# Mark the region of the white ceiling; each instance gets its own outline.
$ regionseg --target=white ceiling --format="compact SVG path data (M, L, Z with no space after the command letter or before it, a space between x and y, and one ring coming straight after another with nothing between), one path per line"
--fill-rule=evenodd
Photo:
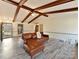
M13 18L15 13L16 7L16 6L10 4L0 0L0 17L8 17L12 18L11 20L11 22ZM73 7L77 7L77 3L78 5L77 1L79 0L77 0L67 3L57 6L49 8L42 10L40 11L43 12L44 12L56 10L69 8ZM56 0L29 0L23 5L29 6L27 7L35 8L48 3ZM23 20L26 15L27 15L29 11L21 8L17 18L16 21L20 21L19 22ZM35 17L36 16L29 16L31 17L26 20L28 21ZM15 0L13 1L19 2L21 0ZM50 15L48 18L50 19ZM45 17L44 17L43 18L47 18ZM39 17L41 18L43 17ZM53 17L53 14L52 15ZM63 13L63 15L64 15L64 14Z

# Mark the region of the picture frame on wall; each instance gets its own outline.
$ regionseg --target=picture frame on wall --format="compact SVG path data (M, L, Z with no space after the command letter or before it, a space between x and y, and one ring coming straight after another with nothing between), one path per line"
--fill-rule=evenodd
M18 24L18 34L22 34L23 32L23 24Z

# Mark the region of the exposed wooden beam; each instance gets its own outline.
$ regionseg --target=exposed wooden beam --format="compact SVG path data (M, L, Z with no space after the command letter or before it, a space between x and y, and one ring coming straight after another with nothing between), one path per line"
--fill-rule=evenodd
M56 0L56 1L43 5L39 7L35 8L35 10L40 10L44 9L55 6L66 3L73 1L75 0Z
M45 14L49 14L60 13L66 12L77 11L78 9L78 7L73 7L75 8L71 8L59 10L54 11L44 12ZM37 18L41 16L42 15L39 15L37 16L29 22L27 23L30 23L37 19Z
M39 7L38 7L33 10L39 10L51 7L55 6L66 3L73 1L75 0L56 0L56 1L49 3ZM33 11L32 10L32 12L33 12ZM37 19L37 18L36 17L36 19Z
M23 23L32 13L33 12L29 12L29 14L25 17L23 21L20 21Z
M13 20L13 22L14 22L19 12L20 8L21 7L17 7Z
M22 0L19 2L19 6L21 6L28 0Z
M53 2L52 2L39 7L38 7L33 10L39 10L51 7L56 6L62 4L73 1L75 0L58 0ZM32 10L32 12L33 12L33 11ZM36 17L36 19L37 19L37 18Z
M21 0L17 6L17 8L13 19L13 23L15 21L20 9L20 7L28 0Z
M75 8L71 8L59 10L53 11L45 12L45 14L49 14L60 13L66 12L77 11L78 9L78 7L73 7Z
M47 17L49 16L45 14L38 11L36 11L33 9L24 5L23 5L20 7L26 10L30 10L29 11L37 13L46 17ZM16 2L11 0L6 0L8 1L4 0L2 1L4 1L16 6L18 6L19 3Z
M37 19L37 18L41 16L42 15L39 15L37 16L30 21L29 20L28 24L32 22Z

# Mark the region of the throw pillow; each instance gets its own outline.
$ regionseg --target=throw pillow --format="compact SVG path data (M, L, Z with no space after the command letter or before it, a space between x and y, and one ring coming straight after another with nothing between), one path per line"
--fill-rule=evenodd
M37 37L37 38L41 38L41 33L39 32L36 33Z

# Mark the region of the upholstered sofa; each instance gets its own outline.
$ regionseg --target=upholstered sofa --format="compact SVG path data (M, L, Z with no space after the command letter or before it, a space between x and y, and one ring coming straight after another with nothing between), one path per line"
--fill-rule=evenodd
M42 38L37 38L36 33L24 33L23 35L22 33L22 38L24 42L24 47L26 51L30 54L31 58L32 59L33 56L41 51L43 51L43 50L45 46L44 47L44 42L48 41L49 37L50 36L42 34L41 37Z
M42 33L41 38L37 38L37 37L36 33L24 33L22 34L22 38L24 41L25 43L26 41L31 39L36 40L42 43L46 42L47 40L48 42L49 36L45 34L43 34Z

